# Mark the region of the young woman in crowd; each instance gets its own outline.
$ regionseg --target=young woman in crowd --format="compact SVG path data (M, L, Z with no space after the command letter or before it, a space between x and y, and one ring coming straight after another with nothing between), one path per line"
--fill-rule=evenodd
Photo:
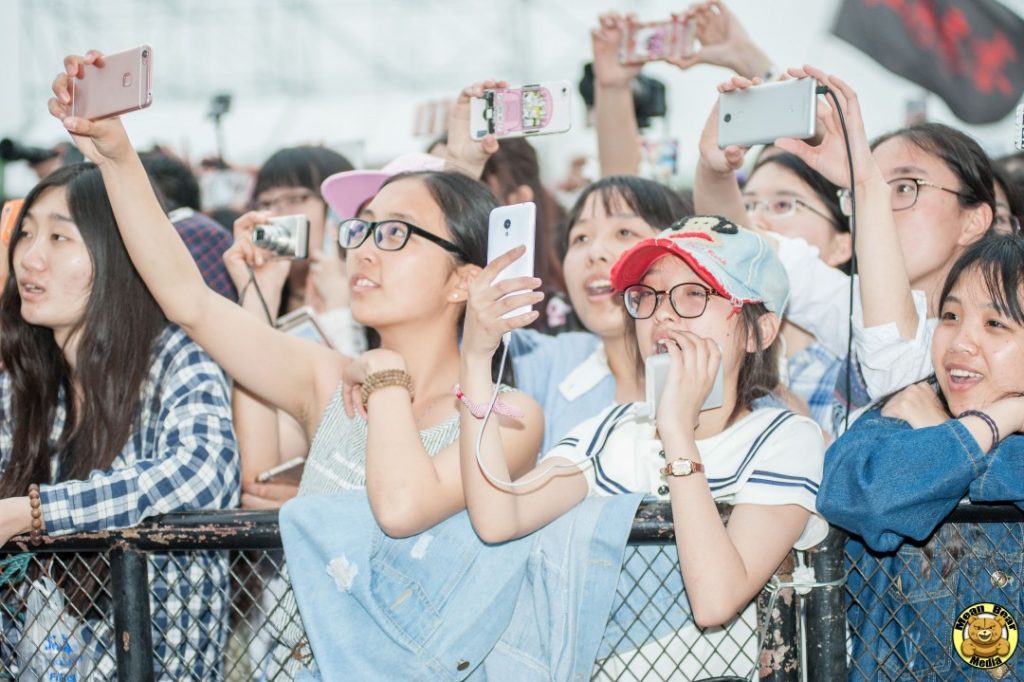
M936 374L929 380L906 387L868 412L828 450L818 506L827 519L857 535L847 543L847 552L857 568L849 572L848 588L853 600L847 614L852 632L851 679L960 679L969 670L949 648L956 616L971 603L994 602L1020 615L1024 602L1017 580L1022 538L1020 524L998 523L943 525L944 518L966 497L973 502L1011 502L1024 508L1024 344L1024 244L1019 236L991 234L970 246L954 264L939 295L939 321L931 341L931 358ZM1024 674L1019 656L1007 661L1011 678ZM975 670L977 679L990 679L988 671Z
M820 428L811 420L777 408L753 409L753 402L776 388L779 316L787 300L786 274L764 239L723 219L697 216L638 242L622 254L610 273L610 285L623 296L628 316L624 341L637 373L648 356L668 352L671 366L654 422L640 414L635 403L612 406L573 430L546 454L535 470L521 477L511 469L494 422L487 423L477 462L476 446L482 420L468 408L462 408L462 472L469 517L481 539L495 544L526 535L554 520L586 497L645 491L671 501L681 575L696 626L703 628L731 623L746 610L792 547L805 548L822 540L828 527L814 512L824 448ZM506 292L530 288L526 280L489 284L509 259L506 255L484 270L471 286L461 362L461 385L469 401L486 403L493 390L489 365L503 333L525 324L527 317L502 319L503 311L532 299L527 293L501 300ZM665 646L700 651L701 636L692 623ZM701 411L721 364L724 380L722 406ZM729 523L723 524L714 502L727 501L734 505ZM748 658L739 657L740 674L748 673L755 657L751 645ZM641 677L639 656L628 663L630 673ZM699 676L726 673L708 663Z
M789 77L814 77L835 92L844 111L851 144L856 185L856 253L859 272L853 334L856 377L850 379L855 395L838 398L855 408L921 378L930 372L927 347L935 323L939 288L951 264L963 249L982 235L992 224L994 201L991 163L979 146L969 136L941 124L920 124L888 134L869 146L854 91L840 80L812 67L790 70ZM805 242L775 235L780 257L790 278L792 297L787 316L840 358L846 356L849 310L849 278L819 260L819 251ZM775 143L782 151L793 153L835 185L850 186L846 147L836 110L819 101L822 142L814 147L800 140L781 139ZM700 163L695 180L697 208L713 205L732 217L743 212L742 199L731 170ZM733 169L741 164L744 151L730 146L721 152ZM718 88L722 92L748 87L756 82L738 77ZM704 135L712 134L718 108L714 108ZM841 376L836 388L843 389L845 382Z
M21 533L57 535L129 527L147 517L181 510L230 508L238 503L239 470L226 383L219 367L178 327L169 324L128 258L98 167L87 163L62 168L45 178L26 197L7 255L10 271L0 301L0 359L6 371L0 374L0 544ZM151 554L149 571L156 678L163 680L206 679L220 675L227 627L227 564L222 554L200 552L182 556ZM97 597L91 591L107 572L99 565L65 583L70 604L92 603ZM98 646L75 665L89 679L113 679L115 663L110 652L100 657ZM89 623L107 653L114 649L109 624ZM152 224L144 220L133 228L147 234ZM150 188L140 164L140 183ZM192 260L179 240L184 257Z
M609 176L586 187L559 226L555 243L570 304L587 332L571 332L550 336L519 328L512 333L510 352L517 387L542 405L545 416L543 450L549 449L573 427L615 402L625 403L643 398L642 373L638 375L626 334L626 326L610 281L610 268L624 251L693 211L679 195L660 184L633 176ZM468 173L482 173L488 157L500 146L490 135L480 142L470 140L468 132L469 98L482 95L483 88L500 86L504 81L488 81L465 87L453 109L447 148L449 164Z
M1021 221L1024 216L1024 189L1015 180L1012 174L1000 164L996 163L993 167L995 198L995 215L992 226L993 231L1009 234L1021 234Z

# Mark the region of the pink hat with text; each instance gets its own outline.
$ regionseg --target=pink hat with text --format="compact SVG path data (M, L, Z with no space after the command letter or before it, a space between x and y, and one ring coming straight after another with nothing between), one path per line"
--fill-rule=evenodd
M336 173L326 178L321 185L321 192L324 199L341 220L356 217L360 208L376 194L388 179L395 175L406 172L443 170L445 163L444 158L424 153L412 153L402 155L394 159L379 170L355 170Z

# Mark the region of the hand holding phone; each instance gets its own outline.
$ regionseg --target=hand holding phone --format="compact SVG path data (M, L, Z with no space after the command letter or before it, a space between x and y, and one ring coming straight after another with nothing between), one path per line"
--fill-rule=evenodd
M653 61L674 58L686 58L694 53L695 28L692 22L679 17L673 17L668 20L652 22L639 22L627 21L621 44L619 58L622 65L641 64Z
M152 48L147 44L129 50L104 56L100 60L101 64L82 64L80 77L71 77L71 116L88 119L93 121L117 116L148 107L152 104Z
M808 139L814 137L816 130L817 98L817 81L813 78L796 79L757 85L722 93L719 100L718 125L718 146L723 149L732 145L743 147L759 144L769 144L780 138Z
M526 246L526 252L497 276L492 284L508 279L534 276L535 231L536 227L536 206L533 202L498 207L490 211L487 260L489 264L498 257L519 246ZM503 315L503 319L507 319L530 312L531 308L527 306L511 310ZM505 297L525 292L516 290Z
M498 138L567 132L571 124L569 85L568 81L556 81L515 87L485 89L482 97L475 97L470 100L470 136L475 140L479 140L491 134Z

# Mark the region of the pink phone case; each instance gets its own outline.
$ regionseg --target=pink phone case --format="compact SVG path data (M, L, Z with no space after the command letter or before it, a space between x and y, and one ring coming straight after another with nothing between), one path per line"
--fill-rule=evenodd
M116 116L150 106L152 102L151 84L152 48L147 44L126 51L104 56L103 68L90 65L84 66L84 77L72 79L72 116L96 120Z
M686 57L693 53L694 29L692 24L677 18L673 18L669 20L653 22L630 22L620 47L620 62L624 64L639 64L671 57Z

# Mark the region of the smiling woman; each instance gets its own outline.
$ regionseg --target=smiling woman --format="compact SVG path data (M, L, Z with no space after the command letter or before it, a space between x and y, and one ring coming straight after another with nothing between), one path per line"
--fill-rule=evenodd
M1012 502L1024 508L1024 338L1024 243L1014 235L989 235L969 247L952 267L939 297L939 321L931 343L936 380L907 387L861 418L829 449L819 498L821 511L829 521L854 533L846 551L857 562L848 585L859 608L849 610L855 670L866 679L891 676L893 669L877 670L878 661L898 661L909 670L926 669L950 656L947 642L938 643L933 633L951 631L959 606L980 600L1019 605L1019 587L1004 587L990 581L990 567L976 555L973 562L957 567L959 554L943 531L942 521L965 496L973 502ZM1012 524L982 524L969 530L972 545L1003 556L1019 556L1019 536L1011 538ZM913 586L939 597L932 612L937 620L923 620L902 611L909 598L901 586ZM1019 659L1007 663L1018 678L1024 669ZM929 537L925 547L916 542Z

